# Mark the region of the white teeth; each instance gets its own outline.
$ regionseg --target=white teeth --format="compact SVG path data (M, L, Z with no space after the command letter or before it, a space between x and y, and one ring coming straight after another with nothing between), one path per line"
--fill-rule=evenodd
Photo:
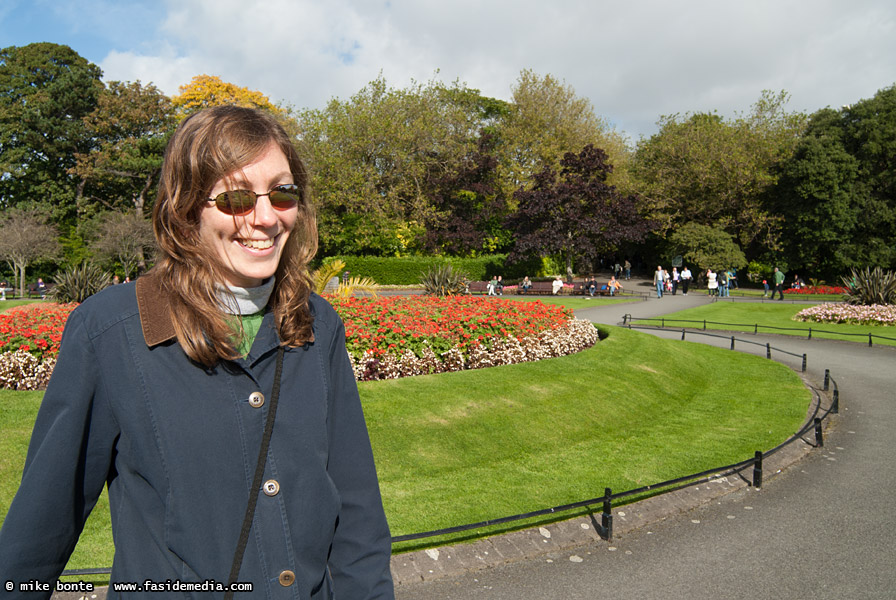
M263 250L272 247L274 243L272 239L260 240L255 240L243 239L239 242L246 247L258 250Z

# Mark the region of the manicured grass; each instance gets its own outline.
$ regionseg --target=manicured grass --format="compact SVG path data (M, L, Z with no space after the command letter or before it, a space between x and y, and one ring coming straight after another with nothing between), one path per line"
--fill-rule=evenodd
M868 344L868 333L890 339L873 338L873 344L896 345L896 328L884 326L807 322L793 320L793 316L800 311L815 304L794 304L783 302L778 303L726 302L718 302L663 315L662 319L638 320L634 324L659 324L664 322L667 327L702 327L702 321L707 320L707 329L754 332L754 325L759 324L758 332L807 337L811 326L813 338L819 338L843 340ZM676 323L675 319L697 321L697 323ZM712 324L708 322L725 324Z
M590 297L586 298L581 296L546 296L524 295L505 295L502 299L533 302L534 301L540 301L545 304L558 305L564 306L572 310L576 310L606 305L627 303L640 300L640 297Z
M5 517L19 484L33 426L44 392L34 391L15 391L0 389L0 430L3 434L0 438L0 523ZM84 532L69 562L68 569L79 569L111 566L113 553L110 513L107 492L104 490L86 524ZM108 582L108 576L80 576L75 579L99 583Z
M393 535L413 533L521 513L600 496L606 486L621 491L748 459L757 451L771 448L797 430L805 415L811 397L794 372L773 361L692 343L667 340L620 328L607 328L611 336L590 350L562 358L480 370L362 383L360 389ZM19 481L28 438L41 394L32 392L0 393L0 425L6 434L0 442L0 509L4 515ZM69 568L110 566L113 552L108 522L108 506L104 497L86 528ZM397 550L419 547L420 543L410 542Z
M14 307L23 305L40 303L46 300L32 299L20 299L18 300L12 300L0 301L0 312L10 309Z
M692 343L670 341L612 327L610 337L591 350L559 359L490 369L362 384L361 389L393 535L414 533L526 512L600 496L606 486L622 491L750 458L756 450L769 449L796 431L805 416L810 396L792 371L772 361Z

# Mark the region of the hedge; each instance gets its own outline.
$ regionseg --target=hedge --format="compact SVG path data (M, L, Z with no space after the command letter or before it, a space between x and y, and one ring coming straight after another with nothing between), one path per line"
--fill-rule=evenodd
M473 258L462 258L435 256L387 257L369 257L341 256L325 258L324 263L336 259L344 261L347 269L353 277L370 277L377 283L383 285L410 285L419 284L424 273L428 271L432 266L447 263L464 272L471 281L487 280L493 276L501 275L506 279L521 278L527 274L532 275L537 273L539 261L532 265L525 263L509 266L505 265L506 255L497 254Z

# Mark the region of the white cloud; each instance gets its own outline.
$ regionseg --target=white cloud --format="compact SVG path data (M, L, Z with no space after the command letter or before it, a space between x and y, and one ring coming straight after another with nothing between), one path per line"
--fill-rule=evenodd
M819 1L756 0L745 3L698 0L679 4L662 0L635 0L623 2L505 0L444 2L403 0L369 2L360 0L275 0L261 4L234 0L168 0L166 18L158 25L158 39L144 42L146 49L112 52L100 63L109 79L153 81L166 93L174 93L195 74L209 73L299 107L320 107L332 96L347 98L382 72L391 86L404 87L413 79L425 82L437 71L442 81L460 80L488 95L506 99L522 68L561 78L594 103L596 112L633 136L652 133L655 120L662 114L717 110L724 115L747 111L763 89L785 89L792 94L791 110L810 110L857 101L896 81L896 9L889 0Z

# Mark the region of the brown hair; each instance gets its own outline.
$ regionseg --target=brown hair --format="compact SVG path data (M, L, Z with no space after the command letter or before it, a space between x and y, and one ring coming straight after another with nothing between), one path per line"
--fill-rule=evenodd
M216 106L193 114L181 123L166 148L157 198L153 214L153 226L159 249L159 256L153 272L170 298L172 319L179 343L191 359L208 366L237 356L233 340L233 329L221 307L218 292L220 284L226 280L220 259L199 237L200 214L217 182L257 159L273 144L284 153L301 196L296 223L283 249L270 302L282 345L299 346L313 339L309 301L311 286L308 265L316 252L318 243L316 218L309 198L307 170L284 129L271 115L259 110L233 106Z

